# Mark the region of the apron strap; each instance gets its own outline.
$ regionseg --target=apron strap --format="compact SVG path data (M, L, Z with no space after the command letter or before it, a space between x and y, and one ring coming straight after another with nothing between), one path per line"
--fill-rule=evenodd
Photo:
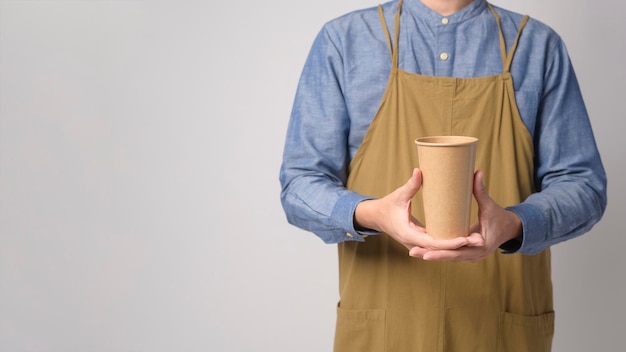
M392 61L392 68L398 68L398 50L397 48L399 39L400 16L403 0L399 0L398 7L398 11L396 12L394 24L394 31L395 41L396 47L394 48L391 40L391 36L383 13L382 5L378 5L378 11L381 23L385 32L387 42L391 53Z
M530 17L527 14L522 20L518 32L512 47L507 55L506 46L501 23L501 18L490 3L487 4L493 14L495 16L499 31L500 47L503 66L504 72L509 72L515 50L516 50L519 39L524 28Z
M522 31L524 28L529 19L529 15L525 15L527 16L524 16L521 23L515 40L513 46L510 51L507 57L507 60L505 68L505 72L509 72L513 58L514 53L517 47Z
M384 17L382 6L383 5L378 5L378 12L383 29L385 33L385 37L390 51L391 56L393 57L393 50L392 45L391 38L386 21Z

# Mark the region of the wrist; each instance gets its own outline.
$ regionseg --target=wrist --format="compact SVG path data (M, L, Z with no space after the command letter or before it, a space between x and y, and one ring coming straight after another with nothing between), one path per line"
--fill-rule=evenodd
M520 249L523 242L523 225L521 220L517 214L509 210L505 210L508 214L509 218L509 228L512 230L505 233L499 248L506 253L512 253L516 252Z
M372 199L367 199L369 200L364 200L358 203L355 209L353 223L354 221L354 226L357 231L379 231L374 219L376 219L375 212L376 212L375 207L376 200Z
M509 210L504 210L508 213L510 220L510 225L509 225L511 230L505 238L505 242L508 241L519 238L521 238L523 234L523 225L521 220L518 215L514 212Z

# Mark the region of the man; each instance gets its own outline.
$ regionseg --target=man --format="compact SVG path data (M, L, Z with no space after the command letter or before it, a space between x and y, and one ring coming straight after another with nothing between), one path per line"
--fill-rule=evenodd
M574 71L561 38L545 24L478 0L401 0L353 12L327 23L316 38L302 73L291 117L280 175L283 205L290 223L315 233L325 242L339 244L340 293L334 351L550 351L554 327L549 247L587 232L602 217L606 204L606 178ZM422 181L413 140L428 135L465 135L479 138L474 185L473 227L470 236L447 240L434 240L420 223L424 220L419 191Z

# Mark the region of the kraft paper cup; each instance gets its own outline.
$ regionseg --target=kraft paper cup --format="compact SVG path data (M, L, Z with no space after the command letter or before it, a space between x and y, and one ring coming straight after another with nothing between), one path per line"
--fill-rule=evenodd
M469 232L474 169L477 138L464 136L433 136L416 139L419 164L423 176L422 193L426 232L432 236L441 239L449 239L462 236L467 236Z

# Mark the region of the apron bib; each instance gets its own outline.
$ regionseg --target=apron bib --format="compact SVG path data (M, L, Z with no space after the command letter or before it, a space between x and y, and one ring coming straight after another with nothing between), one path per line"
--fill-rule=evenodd
M535 256L495 253L479 263L429 262L408 256L407 250L387 235L369 236L365 242L343 242L338 245L340 297L335 337L335 352L472 351L531 351L536 352L551 351L554 321L549 249ZM515 43L507 55L498 13L489 5L498 23L503 70L500 75L472 78L433 77L406 72L398 68L399 21L402 4L400 0L395 18L393 43L380 6L379 12L391 53L392 69L381 105L350 165L347 187L361 194L376 197L383 197L405 183L418 161L414 140L419 137L437 135L465 135L479 138L476 157L476 168L484 171L486 186L491 197L502 207L520 203L533 192L533 141L521 118L516 104L510 67L519 37L529 17L523 18ZM423 223L421 191L413 201L413 215ZM472 200L472 223L477 222L477 204Z

